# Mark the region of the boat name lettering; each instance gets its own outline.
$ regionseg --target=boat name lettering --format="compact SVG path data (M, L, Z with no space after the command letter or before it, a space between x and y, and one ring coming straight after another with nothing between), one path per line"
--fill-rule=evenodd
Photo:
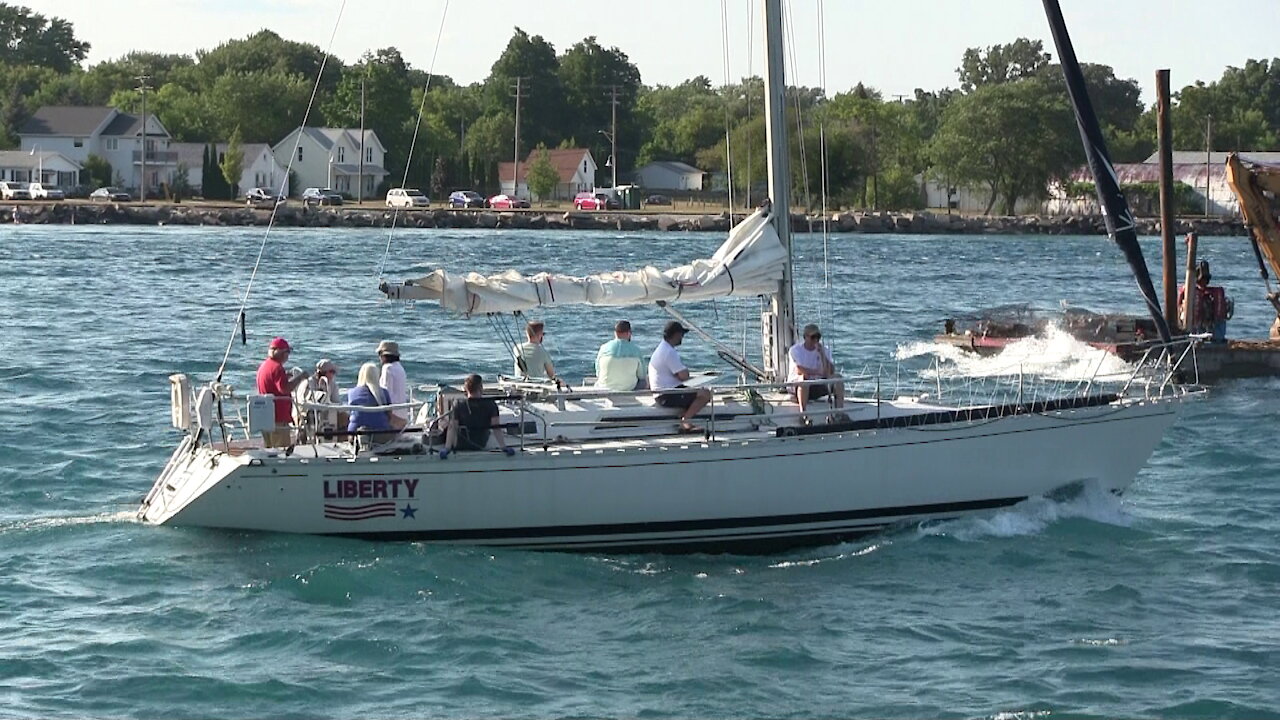
M414 498L418 479L362 479L360 480L344 480L324 481L324 498L331 499Z

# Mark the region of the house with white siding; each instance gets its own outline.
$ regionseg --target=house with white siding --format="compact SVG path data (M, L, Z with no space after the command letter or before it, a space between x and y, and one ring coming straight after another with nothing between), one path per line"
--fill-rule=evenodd
M9 181L22 183L39 182L47 186L69 189L78 186L83 166L60 153L41 150L20 151L16 150L0 151L0 181Z
M111 165L114 182L136 192L142 183L142 167L145 155L147 188L155 194L161 184L171 182L177 169L177 154L170 149L171 135L155 115L141 116L123 112L114 108L95 106L46 106L41 108L18 130L22 151L57 153L84 167L90 155L99 156Z
M272 152L279 167L286 168L291 166L297 180L297 187L290 189L295 193L309 187L331 188L350 197L371 199L388 172L385 168L386 149L374 130L366 129L362 137L360 129L299 127L287 135L272 147Z
M291 190L287 170L277 160L270 145L263 143L249 143L241 146L244 157L241 176L238 185L241 196L250 189L257 187L267 188L272 192L288 196ZM203 179L202 174L205 149L210 145L203 143L172 143L171 147L178 155L180 165L185 167L189 186L203 195ZM217 155L217 161L220 165L228 148L228 143L216 143L215 147Z
M584 148L546 149L550 162L560 178L550 198L535 198L540 200L572 200L577 193L594 191L597 165L589 150ZM498 174L501 193L525 199L531 199L527 181L528 171L532 162L540 155L542 149L535 149L520 164L518 173L514 162L499 163Z

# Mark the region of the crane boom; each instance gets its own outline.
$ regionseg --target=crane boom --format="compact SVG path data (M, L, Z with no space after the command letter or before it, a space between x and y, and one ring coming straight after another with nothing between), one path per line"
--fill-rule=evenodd
M1280 225L1274 208L1276 201L1280 196L1280 168L1242 160L1237 153L1231 153L1227 160L1227 182L1239 201L1240 210L1255 247L1270 268L1272 275L1280 279ZM1272 339L1280 339L1280 292L1273 291L1268 281L1267 286L1267 298L1275 310L1277 316L1270 333ZM1266 277L1264 266L1262 276Z

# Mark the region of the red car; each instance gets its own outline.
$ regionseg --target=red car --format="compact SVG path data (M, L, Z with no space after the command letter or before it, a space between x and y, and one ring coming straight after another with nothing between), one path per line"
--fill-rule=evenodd
M529 208L530 204L527 200L502 194L490 197L487 203L489 208L494 209L510 209Z
M590 192L580 192L575 196L574 203L575 210L602 210L606 209L606 203L594 194Z

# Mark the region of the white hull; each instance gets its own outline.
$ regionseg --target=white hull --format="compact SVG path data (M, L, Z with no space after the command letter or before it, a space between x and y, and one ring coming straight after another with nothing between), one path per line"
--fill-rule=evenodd
M1118 493L1130 484L1174 418L1181 397L1159 400L1126 399L1095 407L1014 415L989 420L784 437L762 432L723 433L713 442L671 438L602 442L527 450L512 458L493 452L456 454L446 461L432 455L324 457L323 446L301 446L289 458L253 450L231 455L204 444L192 451L189 439L177 451L139 512L146 521L161 524L565 550L757 551L829 542L877 531L892 524L958 516L1004 506L1078 482L1093 481Z

